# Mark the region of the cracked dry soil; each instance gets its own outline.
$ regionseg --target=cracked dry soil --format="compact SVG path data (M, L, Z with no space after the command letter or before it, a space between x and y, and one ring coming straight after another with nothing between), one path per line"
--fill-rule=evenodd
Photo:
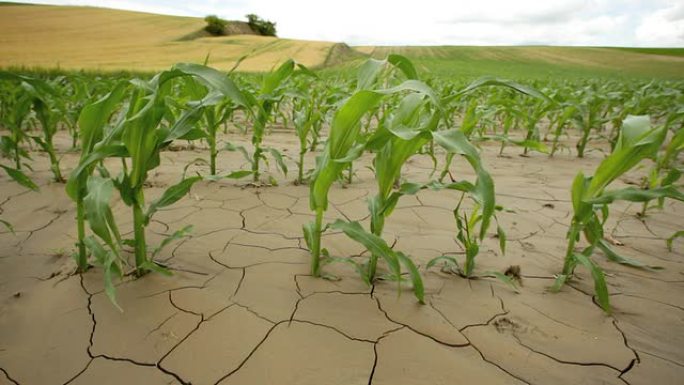
M81 276L71 275L74 265L68 255L75 241L75 210L60 184L51 183L46 156L35 153L33 177L42 187L39 193L27 192L3 176L0 183L2 218L13 223L17 233L0 232L0 384L458 384L680 384L684 375L684 274L681 242L669 253L663 240L682 227L683 204L667 202L664 211L654 211L644 221L633 216L639 208L616 204L607 227L613 238L622 242L620 253L665 268L659 271L636 270L594 257L606 271L614 313L606 316L592 301L593 285L589 273L578 267L578 278L556 295L546 291L561 266L571 207L568 199L570 183L579 168L591 172L598 162L598 155L581 160L566 154L549 159L542 155L520 158L509 148L510 156L497 158L495 149L484 146L485 163L495 177L498 202L509 209L499 218L509 237L507 255L500 255L495 238L486 239L477 260L478 271L504 270L511 265L520 265L523 282L519 295L495 279L466 280L434 270L425 272L426 305L419 305L408 290L384 281L367 288L348 266L329 265L324 268L340 280L315 279L308 275L308 255L302 238L301 225L313 219L308 207L308 186L296 186L279 175L280 187L242 188L240 182L199 183L186 198L157 214L147 230L150 244L188 223L196 226L191 236L163 252L160 259L175 271L172 277L151 274L139 280L127 278L118 283L117 298L125 312L119 312L105 296L97 267ZM428 260L445 253L458 255L452 213L458 194L427 191L403 199L386 223L386 239L424 266ZM333 186L327 219L366 220L366 199L375 192L371 173L358 166L358 177L350 187ZM146 194L150 201L180 177L184 164L207 153L201 149L162 153L162 166L155 171ZM362 248L341 234L329 233L323 236L324 245L334 255L356 258L365 255ZM415 157L403 170L407 180L424 181L429 177L430 159ZM295 154L294 135L277 132L267 138L271 145ZM238 154L220 153L218 167L226 172L244 166ZM131 231L130 212L119 200L113 210L125 233ZM63 168L72 167L78 155L64 152ZM471 176L463 164L454 162L454 175ZM248 142L243 136L233 136L231 142Z

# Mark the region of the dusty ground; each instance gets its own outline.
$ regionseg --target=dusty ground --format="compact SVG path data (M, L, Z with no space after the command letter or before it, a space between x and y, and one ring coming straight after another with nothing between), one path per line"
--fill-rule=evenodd
M681 241L668 253L663 239L682 227L683 205L671 203L642 222L634 216L637 206L617 205L608 227L623 244L619 252L665 268L660 271L636 270L595 258L607 271L615 314L606 317L592 301L593 286L588 272L578 267L578 280L555 295L547 292L554 274L560 270L570 212L569 185L578 168L591 172L599 160L599 152L583 160L564 154L550 160L540 154L523 159L513 147L507 150L508 157L496 157L494 148L485 148L486 164L495 177L499 203L510 209L499 217L509 236L507 256L498 255L495 238L487 240L477 260L477 272L521 266L524 285L518 294L495 279L468 280L434 271L424 272L428 304L420 306L406 289L399 296L395 285L386 282L367 288L348 266L326 266L326 271L342 278L338 282L310 278L307 257L300 226L313 218L308 209L308 187L294 185L280 175L281 186L257 189L240 187L242 182L199 183L189 196L156 216L147 233L151 244L186 224L195 224L193 236L163 252L161 258L175 270L173 277L152 274L138 280L126 279L118 285L117 295L124 312L119 312L105 297L98 268L82 276L69 275L74 266L69 256L75 241L74 205L63 192L63 185L51 183L45 155L35 154L33 175L41 187L41 193L27 192L3 176L0 183L1 217L13 223L17 234L0 233L0 384L371 384L679 384L684 375L684 284ZM426 192L404 199L386 223L386 238L421 264L443 253L458 253L452 214L457 195L446 192ZM368 170L360 167L358 178L349 188L333 187L328 218L364 219L367 215L365 200L375 189ZM151 179L148 200L161 193L163 186L178 180L183 164L207 152L188 150L163 153L162 165ZM338 233L324 236L324 246L337 256L358 256L363 249ZM426 181L430 160L416 157L405 170L405 178ZM278 133L268 137L269 142L294 154L295 136ZM220 153L219 168L232 171L243 164L237 153ZM127 207L117 201L115 210L119 223L129 232L132 217ZM73 166L76 154L64 154L64 169ZM455 163L455 174L466 168Z

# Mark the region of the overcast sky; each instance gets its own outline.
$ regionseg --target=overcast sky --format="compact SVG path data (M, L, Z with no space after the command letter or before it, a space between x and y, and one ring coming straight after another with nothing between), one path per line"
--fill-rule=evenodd
M204 0L161 1L155 0L23 0L23 2L54 4L87 5L187 16L205 16L212 13L227 19L244 19L244 14L253 13L276 23L279 37L299 39L341 41L353 45L565 45L684 47L684 0L420 0L416 1L394 0Z

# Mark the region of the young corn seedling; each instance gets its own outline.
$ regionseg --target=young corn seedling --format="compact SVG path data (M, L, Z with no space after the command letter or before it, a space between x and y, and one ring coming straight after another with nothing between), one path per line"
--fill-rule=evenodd
M677 166L676 161L679 155L684 149L684 110L680 110L670 115L667 119L665 125L666 129L673 132L670 141L665 145L664 150L658 154L654 165L643 183L644 188L651 189L662 187L674 184L680 179L683 171ZM639 216L644 218L650 202L644 202ZM661 197L655 207L662 209L664 201Z
M54 136L57 131L57 125L63 116L63 112L53 105L52 98L45 92L33 91L33 109L40 124L43 137L37 136L30 137L47 153L50 160L51 168L56 182L65 182L61 173L60 166L60 160L56 153L53 141ZM43 89L49 89L50 93L54 94L54 90L49 87L47 83L43 83Z
M539 125L541 120L552 106L552 104L548 98L541 98L539 99L530 99L528 102L528 108L524 120L525 128L527 132L525 139L523 142L523 155L527 155L530 149L537 150L534 145L536 143L540 143L541 138L539 129Z
M571 121L572 117L577 114L577 108L574 104L564 103L561 106L561 110L552 122L552 126L554 127L553 132L552 147L549 156L552 157L557 151L560 147L560 137L565 133L568 126Z
M33 79L24 76L20 76L5 72L0 72L0 80L6 80L12 83L18 82L20 87L12 87L12 92L7 94L3 101L3 119L2 123L3 127L9 130L9 135L4 135L0 138L2 146L3 154L7 155L13 158L16 170L22 170L22 158L26 159L30 159L28 152L22 146L27 136L24 129L24 125L30 114L32 101L31 95L27 89L31 85L27 82Z
M170 126L164 125L164 117L168 112L166 100L173 89L172 79L183 76L193 76L206 84L210 84L228 97L239 97L234 86L223 73L204 66L189 64L177 64L172 70L160 73L148 82L137 81L128 101L127 108L122 114L123 118L79 165L72 173L71 197L77 197L80 178L85 178L92 165L109 157L122 157L122 171L115 179L98 180L92 186L103 186L101 191L110 191L110 184L118 189L124 203L132 208L134 239L130 243L134 246L135 256L136 275L140 276L152 270L163 271L153 260L148 258L145 230L151 218L158 209L171 205L187 194L193 184L202 178L198 176L184 179L167 189L160 198L146 206L144 194L144 187L149 171L160 165L160 151L176 139L181 139L190 134L199 118L200 108L190 108ZM93 213L86 209L91 228L109 247L108 255L119 255L112 239L117 239L115 228L109 214L104 210L97 211L99 217L92 217ZM108 206L107 193L91 195L95 205L102 207ZM94 228L94 223L106 223L108 231L101 231ZM174 239L183 235L185 231L174 233L170 238ZM91 248L94 253L102 251ZM86 179L91 184L92 176ZM87 196L91 196L90 185ZM98 118L105 119L105 115ZM162 246L169 242L165 241Z
M54 88L43 80L31 77L0 72L0 79L7 79L20 82L21 87L16 100L15 111L9 115L8 125L11 130L11 135L3 138L8 147L13 147L16 169L21 170L21 157L28 157L27 153L20 148L20 144L27 135L23 131L23 123L27 118L32 107L41 126L42 136L31 136L30 138L36 143L48 154L55 181L60 182L64 181L60 171L59 162L53 143L53 138L57 131L57 124L62 118L62 112L55 106L58 96Z
M227 150L235 151L236 150L242 153L251 166L254 183L260 183L261 171L260 165L262 160L267 161L265 154L267 152L271 154L280 170L286 175L288 170L281 153L274 148L264 148L262 145L267 125L275 111L277 105L283 97L284 89L282 86L291 76L298 74L303 74L308 76L317 77L303 65L296 63L292 60L288 60L275 70L265 75L260 88L257 94L252 100L256 100L255 107L257 111L253 123L252 143L254 150L250 156L244 147L230 144L226 145ZM270 182L274 182L273 177ZM297 71L294 67L298 67Z
M72 74L64 79L65 84L63 91L58 99L58 104L57 108L62 111L63 117L63 121L71 135L72 139L72 149L76 149L78 145L79 134L78 119L81 111L85 104L90 98L88 85L90 81L82 76L76 74Z
M89 177L93 174L96 163L107 157L116 155L117 148L112 145L113 136L106 134L105 129L111 118L121 107L120 105L126 95L127 85L123 82L116 85L112 91L98 100L85 106L78 117L79 136L81 140L81 153L78 166L67 180L66 189L68 195L76 203L77 213L77 233L78 237L77 244L78 252L76 258L78 272L85 272L88 268L88 256L85 243L85 230L86 212L84 199L88 192L87 185Z
M380 104L385 93L368 90L373 85L385 65L391 60L398 61L398 55L391 55L387 61L382 61L370 59L360 68L357 83L357 89L339 108L334 114L331 125L327 142L322 154L316 160L316 168L311 178L309 198L311 210L315 213L315 221L303 226L304 236L311 253L311 275L318 278L321 273L321 257L322 253L327 255L327 251L321 248L321 237L323 230L323 216L328 207L328 193L332 185L340 176L343 170L349 167L350 163L362 154L365 145L357 143L361 128L361 120L370 111ZM410 84L403 89L410 89Z
M573 181L571 197L574 213L567 236L568 243L562 272L558 275L552 290L557 291L571 278L577 265L582 265L589 269L593 278L598 303L605 312L610 312L609 295L603 271L591 258L597 248L603 252L609 260L636 267L647 267L644 263L621 256L615 252L604 238L603 226L609 215L609 204L617 200L641 202L668 197L684 201L684 195L673 185L646 190L629 187L610 191L606 190L612 182L633 168L643 160L655 157L666 136L666 127L651 128L649 116L628 116L623 123L618 141L613 152L600 163L592 177L586 177L580 171ZM574 249L582 233L588 245L579 252Z
M233 116L235 110L239 108L243 109L250 115L252 111L251 107L256 103L252 100L248 99L246 95L240 91L228 76L222 85L230 85L231 89L230 97L224 95L224 93L214 85L210 83L202 84L198 79L191 77L185 77L183 80L183 94L188 95L193 99L189 106L195 109L201 109L202 118L198 128L192 130L185 137L191 139L197 139L202 138L206 140L209 146L209 157L210 175L216 176L216 160L219 150L217 146L217 134L220 128L229 118Z
M583 158L585 154L587 145L591 138L592 131L598 131L609 119L603 118L602 113L604 109L605 102L604 98L592 89L589 89L587 94L582 98L581 102L576 105L573 120L577 128L579 128L581 133L580 137L576 145L578 157Z
M294 107L293 118L293 122L299 142L299 154L297 163L298 171L298 175L295 183L300 184L305 183L304 172L304 159L306 154L309 150L309 142L313 142L314 138L317 134L315 127L320 124L322 117L321 112L315 109L315 104L312 97L301 97L293 101Z
M329 140L325 151L319 159L312 183L310 197L311 206L316 214L316 221L304 227L305 238L312 253L312 275L319 276L321 254L329 261L338 259L330 257L320 244L323 214L326 208L329 187L346 165L361 155L365 148L375 152L374 169L378 192L369 202L371 230L367 231L357 222L336 221L329 227L341 230L350 237L365 246L371 253L368 263L361 266L352 262L367 283L372 283L376 276L378 259L383 258L391 269L389 278L401 282L400 265L407 267L413 283L414 293L419 300L423 301L422 280L416 266L409 257L388 247L381 237L386 218L390 215L401 196L416 193L425 188L448 188L475 193L482 205L481 228L479 236L484 237L493 215L495 206L493 181L482 165L477 151L468 141L463 132L456 130L436 131L444 113L441 102L430 87L415 79L416 74L411 63L405 58L393 54L387 61L402 70L409 79L394 88L374 91L363 89L356 91L337 112L333 120ZM417 184L405 183L398 190L394 190L395 183L399 178L403 164L431 140L450 152L464 156L476 172L478 178L475 184L464 181L444 186L438 183ZM366 142L358 143L359 124L362 117L380 103L385 96L405 94L396 108L389 107L385 118L381 119L379 127ZM359 84L373 85L372 77L387 63L371 59L360 69ZM499 84L515 88L519 85L492 79L483 79L472 84L454 97L485 85Z

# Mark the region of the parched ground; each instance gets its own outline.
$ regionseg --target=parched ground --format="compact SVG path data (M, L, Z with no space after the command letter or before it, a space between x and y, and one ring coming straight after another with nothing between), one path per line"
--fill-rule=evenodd
M301 224L313 219L308 207L308 186L296 186L279 175L280 186L255 189L233 181L200 183L183 200L156 215L147 232L151 244L187 224L196 226L191 237L162 252L159 259L175 270L172 278L153 273L140 279L127 278L118 284L117 297L123 312L113 306L103 292L100 269L94 268L82 276L72 275L74 265L69 256L75 241L75 208L59 184L51 183L45 155L34 153L34 176L41 187L40 193L28 192L3 176L0 183L1 217L13 223L17 233L0 233L0 384L458 384L679 384L684 375L684 274L681 240L668 253L664 239L682 227L683 204L669 202L642 221L634 216L639 206L617 205L607 226L622 253L665 269L639 270L608 262L598 254L595 259L606 269L614 313L608 317L592 301L593 285L588 271L578 268L578 278L556 295L547 291L562 264L567 226L570 219L569 185L578 169L593 170L601 156L597 152L582 160L563 153L551 160L542 155L518 157L519 149L508 148L505 157L497 157L495 147L484 147L486 163L496 181L498 201L508 209L499 218L509 237L506 256L499 255L497 240L488 237L477 260L477 272L500 270L519 264L524 281L519 294L494 279L469 280L424 268L427 260L444 253L459 255L452 212L459 195L448 192L427 192L404 198L387 222L385 237L394 247L413 256L424 273L427 294L426 305L419 305L408 289L398 291L395 283L382 282L367 288L348 265L327 265L324 270L339 277L336 281L309 277L309 258L302 239ZM356 181L348 187L333 186L327 219L363 220L367 215L365 199L375 192L369 170L359 167ZM151 175L147 200L159 195L165 186L178 180L184 164L207 154L202 148L162 153L162 166ZM325 234L323 244L336 256L357 258L364 250L341 234ZM413 158L403 175L410 180L427 180L431 164L428 158ZM268 137L269 144L296 154L293 134L277 132ZM219 168L226 171L245 166L237 153L220 153ZM117 200L114 212L125 233L131 229L131 213ZM64 153L64 168L70 168L77 158L75 153ZM458 161L452 170L459 176L472 176ZM248 144L248 138L232 134L230 140Z

